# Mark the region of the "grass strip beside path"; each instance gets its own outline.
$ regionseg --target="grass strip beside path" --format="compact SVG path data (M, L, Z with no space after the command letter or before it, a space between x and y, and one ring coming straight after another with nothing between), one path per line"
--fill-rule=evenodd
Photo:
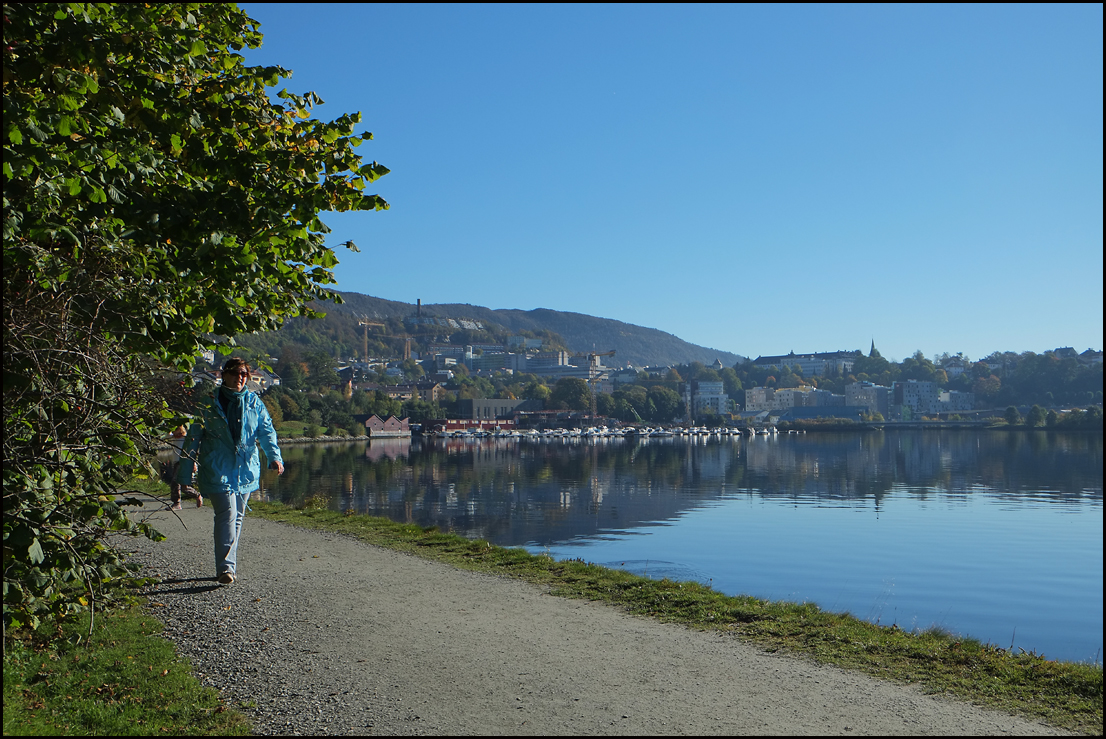
M4 656L4 696L3 729L5 735L191 735L240 736L250 733L245 716L223 706L215 689L202 686L191 673L190 665L177 657L174 646L159 635L164 625L135 605L97 613L96 626L89 638L89 614L70 619L54 633L23 631L8 635Z
M310 497L301 510L266 502L251 503L255 515L292 525L347 534L371 544L407 552L466 569L514 577L550 588L553 595L603 601L635 614L694 627L731 633L770 651L779 650L900 682L921 684L929 693L945 693L979 704L1046 721L1055 726L1098 735L1103 733L1103 675L1101 666L1048 660L1034 653L1018 653L935 629L910 633L896 627L882 627L846 614L824 612L815 605L768 601L748 596L727 596L697 582L654 580L576 560L557 561L546 555L534 555L521 548L505 548L453 534L377 517L345 514L326 509L326 499Z

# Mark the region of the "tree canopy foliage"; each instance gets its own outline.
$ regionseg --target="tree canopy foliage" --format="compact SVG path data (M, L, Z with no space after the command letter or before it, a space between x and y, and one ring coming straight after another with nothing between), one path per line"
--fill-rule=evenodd
M124 567L103 541L106 531L135 529L111 496L141 467L150 442L178 420L182 405L167 405L165 368L190 369L199 350L224 336L279 327L286 317L312 314L307 302L329 298L337 257L327 245L320 211L383 210L388 203L364 189L389 170L375 162L364 164L354 149L372 134L354 132L360 113L325 122L310 118L319 97L280 91L273 102L266 91L291 73L280 67L249 67L238 52L261 44L257 23L232 4L128 4L28 3L4 5L4 469L4 610L6 623L35 623L41 613L78 610Z

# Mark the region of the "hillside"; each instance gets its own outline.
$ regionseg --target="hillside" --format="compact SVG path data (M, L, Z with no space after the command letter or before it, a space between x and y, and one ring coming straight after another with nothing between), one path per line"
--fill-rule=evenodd
M606 364L643 366L680 364L695 361L710 364L719 358L726 367L744 359L739 355L692 344L666 332L613 320L576 313L542 309L526 311L509 309L495 309L465 304L423 304L422 315L444 318L465 318L499 325L511 332L548 330L561 335L571 351L617 351L614 360L607 360ZM416 314L415 304L386 300L351 292L339 292L345 301L342 305L326 304L321 306L324 311L341 314L366 315L375 320L399 319Z

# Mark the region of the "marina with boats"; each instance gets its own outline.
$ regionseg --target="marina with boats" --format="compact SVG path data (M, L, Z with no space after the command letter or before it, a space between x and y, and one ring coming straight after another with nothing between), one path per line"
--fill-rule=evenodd
M635 426L621 427L593 426L584 428L560 428L532 429L479 428L463 429L433 428L415 431L422 436L432 438L500 438L525 440L568 439L627 438L635 439L683 437L697 438L737 438L781 433L775 426L753 427L662 427ZM806 433L799 430L790 430L782 433Z

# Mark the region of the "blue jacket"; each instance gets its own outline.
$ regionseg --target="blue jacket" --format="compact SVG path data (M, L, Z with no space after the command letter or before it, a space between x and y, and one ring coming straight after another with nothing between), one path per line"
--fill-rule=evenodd
M283 461L270 415L264 404L256 394L247 391L246 410L243 419L241 440L233 440L226 414L215 396L210 396L203 401L186 437L178 471L178 483L195 484L201 493L206 495L221 491L242 495L246 495L258 489L261 470L258 451L259 442L268 461ZM191 459L198 459L199 470L193 483Z

